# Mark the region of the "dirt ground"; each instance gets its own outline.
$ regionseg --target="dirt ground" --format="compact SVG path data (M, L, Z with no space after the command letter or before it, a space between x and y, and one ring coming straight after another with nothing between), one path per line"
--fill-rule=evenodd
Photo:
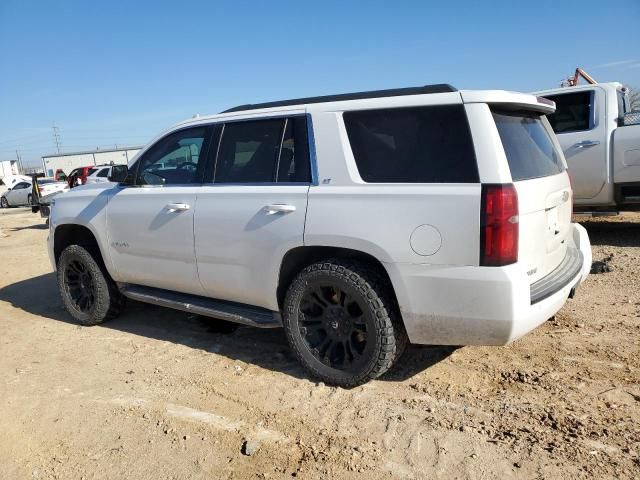
M411 347L400 366L379 380L351 390L328 387L308 377L291 356L281 330L263 331L242 327L230 333L215 321L132 302L123 316L100 327L77 326L63 310L45 250L47 231L40 218L24 209L0 210L0 363L0 479L45 478L78 479L321 478L447 478L544 478L627 479L640 478L640 214L582 221L591 236L595 261L611 257L611 271L591 276L555 318L508 347Z

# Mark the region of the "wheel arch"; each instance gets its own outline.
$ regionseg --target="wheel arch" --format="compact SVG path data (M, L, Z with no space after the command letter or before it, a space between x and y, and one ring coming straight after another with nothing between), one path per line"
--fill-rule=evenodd
M100 261L104 262L104 256L96 236L92 230L87 226L76 224L63 224L56 227L53 233L53 252L56 265L57 265L62 251L70 245L76 244L84 247L100 256Z
M399 306L393 283L385 265L376 257L364 251L347 248L330 246L301 246L288 250L284 256L280 265L277 290L277 300L279 308L282 309L287 290L297 274L307 266L324 259L335 258L353 261L369 266L382 278L389 289L396 306Z

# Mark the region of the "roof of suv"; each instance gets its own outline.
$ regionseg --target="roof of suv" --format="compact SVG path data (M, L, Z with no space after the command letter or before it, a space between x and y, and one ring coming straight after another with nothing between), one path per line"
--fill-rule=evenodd
M249 116L258 117L269 114L296 110L298 114L309 106L329 110L338 107L360 107L367 106L379 99L379 103L387 108L398 106L412 106L415 102L409 98L419 98L433 94L456 97L464 103L486 103L526 109L532 109L545 114L555 112L555 103L546 99L530 94L501 90L459 90L448 84L435 84L425 86L360 92L303 98L237 106L214 115L195 115L190 119L182 121L163 131L136 155L142 153L154 142L169 132L179 128L232 118Z
M359 92L302 98L270 102L255 104L248 104L235 107L226 110L220 113L227 113L276 107L324 103L339 101L401 96L457 92L456 88L448 84L435 84L419 87L413 87Z

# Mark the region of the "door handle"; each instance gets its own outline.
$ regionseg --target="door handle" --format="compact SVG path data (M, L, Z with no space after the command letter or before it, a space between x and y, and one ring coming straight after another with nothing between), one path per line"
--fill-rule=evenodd
M181 203L171 203L166 206L166 207L169 213L186 211L190 209L190 205L189 204Z
M600 144L600 141L594 140L585 140L575 144L574 146L578 148L585 148L598 145Z
M296 206L287 204L272 204L264 207L263 209L268 215L272 215L276 213L290 213L296 211Z

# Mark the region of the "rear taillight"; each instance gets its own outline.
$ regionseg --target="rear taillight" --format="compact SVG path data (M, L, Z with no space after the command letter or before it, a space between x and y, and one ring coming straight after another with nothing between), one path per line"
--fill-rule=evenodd
M518 201L516 189L513 184L495 184L491 185L482 185L481 228L481 243L480 266L501 266L518 262L518 236L519 232Z

